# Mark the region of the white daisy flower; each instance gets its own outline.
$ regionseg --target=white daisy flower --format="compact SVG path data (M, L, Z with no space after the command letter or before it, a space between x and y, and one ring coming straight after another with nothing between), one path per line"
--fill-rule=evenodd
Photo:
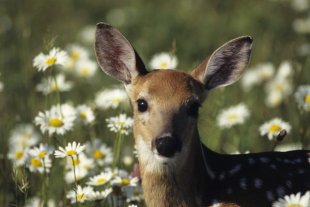
M140 186L136 186L134 187L130 187L124 188L125 194L127 198L126 201L127 203L136 202L141 202L143 199L143 192L141 187Z
M36 86L36 90L43 93L45 95L47 95L53 92L65 92L71 90L72 86L73 88L73 83L65 80L65 76L63 74L59 74L54 78L50 77L46 79L44 79Z
M113 117L106 119L108 125L107 125L110 130L111 131L117 133L128 135L132 130L133 123L133 119L129 117L128 118L126 114L120 114L119 116Z
M71 184L75 182L75 180L79 181L86 177L87 176L89 171L86 169L82 167L75 167L75 172L73 169L68 171L66 171L65 178L65 180L67 184Z
M49 156L45 156L42 158L35 156L29 156L28 158L27 165L28 169L29 167L30 172L38 172L42 174L45 172L48 173L50 172L50 168L52 167L51 158L50 160Z
M271 140L278 136L281 131L282 130L286 130L287 133L289 133L291 129L291 126L287 123L283 121L279 118L275 118L269 121L264 123L259 129L261 136L263 136L267 135L269 140Z
M307 0L292 0L291 5L292 3L292 8L296 10L297 11L301 12L306 10L309 9L310 5L310 2Z
M0 92L2 92L4 87L3 81L2 83L0 80Z
M68 50L69 58L74 62L76 62L82 60L89 59L89 52L84 48L79 45L75 44L68 46Z
M124 170L118 170L118 171L114 177L111 182L112 185L123 186L121 187L132 186L137 186L138 182L139 182L139 178L137 177L133 177L128 174L129 173Z
M272 207L295 207L293 206L300 207L309 207L310 205L310 191L307 191L302 197L300 192L296 194L287 195L283 198L281 198L277 201L272 204Z
M80 153L85 149L85 145L81 145L80 143L76 143L74 140L72 143L70 141L65 148L61 147L59 147L59 150L55 150L54 154L56 158L63 158L65 157L78 155Z
M101 200L106 198L111 194L113 190L112 188L107 188L109 189L106 189L102 191L94 191L89 195L89 199L90 201L94 201Z
M28 150L30 151L28 152L30 156L34 157L38 157L38 158L42 159L47 156L51 154L52 152L52 148L50 147L46 144L40 143L39 147L34 147Z
M33 125L29 124L21 124L17 126L11 131L11 134L9 140L10 146L19 146L23 148L25 148L30 147L36 145L41 138L40 134L34 129Z
M283 152L298 150L302 150L302 144L300 143L287 143L289 144L285 144L277 145L274 150L274 151Z
M301 87L300 85L295 93L295 98L300 108L305 111L309 112L310 110L310 85L302 85Z
M157 54L153 56L150 62L150 67L153 69L175 69L178 63L177 57L173 55L165 52L163 52L158 54Z
M94 76L94 75L97 70L97 63L93 61L89 60L81 60L76 63L76 73L79 77L83 77L86 78Z
M79 185L78 184L77 189L72 190L68 192L66 197L71 200L71 203L77 203L75 202L83 203L88 200L89 200L90 195L93 193L93 188L88 186L86 187L82 187Z
M112 163L113 159L112 151L110 147L109 147L100 140L98 139L94 139L91 143L87 143L86 148L87 153L92 157L99 166L102 166L107 165Z
M12 161L13 165L18 166L16 167L22 166L26 163L27 155L27 153L28 149L20 146L15 146L11 148L8 154L8 159L10 159Z
M271 79L273 76L275 72L275 68L273 64L268 62L266 63L262 63L256 66L256 69L260 78L261 81L265 81Z
M279 67L276 77L278 79L286 79L290 77L291 75L292 77L293 70L291 62L287 60L284 61L283 60Z
M74 166L75 167L79 167L83 168L87 170L93 169L95 167L94 160L89 158L85 155L86 154L82 152L78 154L78 156L76 156L76 155L67 157L66 161L66 168L72 170Z
M97 186L105 185L107 183L111 180L113 176L112 172L108 171L109 172L103 172L97 175L90 178L88 183L87 183L88 185Z
M42 207L43 201L44 200L42 200L38 197L34 197L29 199L26 201L25 207ZM55 201L51 199L49 199L47 203L47 207L56 207Z
M74 122L76 118L76 114L75 109L71 106L67 104L63 104L61 105L57 105L53 106L50 110L44 112L39 112L39 114L35 117L35 121L34 121L36 125L40 126L42 133L48 132L49 135L56 134L64 135L66 132L72 130Z
M310 17L306 17L308 18L303 18L295 19L293 22L293 29L296 30L294 31L298 33L305 34L310 33Z
M76 110L77 114L77 118L82 122L85 124L90 124L94 122L95 118L94 112L93 111L89 106L85 105L81 105L77 106Z
M33 62L33 66L37 68L39 72L40 71L44 71L48 68L55 65L65 65L65 61L66 62L68 57L66 52L58 48L54 48L49 52L50 53L46 55L42 53L41 53L34 58Z
M250 113L248 109L245 104L241 103L240 104L227 108L229 109L222 110L222 112L218 115L217 120L218 126L221 128L229 128L235 125L244 123L246 119L250 116Z
M241 83L244 90L248 91L255 85L259 84L260 82L260 76L258 74L257 70L251 69L253 70L247 70L244 74L241 80Z
M122 89L107 89L101 91L96 94L95 101L94 101L96 105L99 109L105 110L111 108L116 109L119 105L123 103L128 102L128 97L126 91Z
M132 165L134 160L133 160L132 156L126 155L125 155L122 160L126 167L127 166L131 166Z
M84 42L88 44L93 44L95 40L95 29L97 28L93 25L89 25L85 27L80 31L79 36L83 42Z

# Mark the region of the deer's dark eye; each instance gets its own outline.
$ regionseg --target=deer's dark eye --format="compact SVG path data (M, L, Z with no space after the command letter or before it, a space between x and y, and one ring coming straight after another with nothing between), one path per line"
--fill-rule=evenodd
M147 102L143 99L139 99L137 100L138 110L139 112L143 112L147 111L148 107L148 106Z
M198 112L201 105L198 101L194 101L196 102L192 102L189 106L187 110L188 115L194 118L198 118Z

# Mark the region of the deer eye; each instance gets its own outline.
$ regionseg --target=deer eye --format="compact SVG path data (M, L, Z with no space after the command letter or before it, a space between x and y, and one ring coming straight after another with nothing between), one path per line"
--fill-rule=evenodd
M188 115L194 118L198 118L198 112L201 105L198 101L197 101L190 103L190 104L187 110Z
M138 110L139 112L143 112L147 111L148 107L148 106L147 102L143 99L139 99L137 100Z

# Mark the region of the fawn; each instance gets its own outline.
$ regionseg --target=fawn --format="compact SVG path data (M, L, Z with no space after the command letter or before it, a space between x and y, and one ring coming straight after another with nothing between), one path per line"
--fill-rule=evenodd
M234 155L219 154L207 148L201 143L197 127L198 111L202 103L211 89L228 85L237 81L249 62L252 44L252 38L248 36L239 37L228 42L215 51L211 56L199 65L189 74L174 70L157 70L147 71L141 59L129 42L118 30L105 23L97 23L95 47L97 59L103 71L123 83L132 103L134 112L134 135L138 153L143 189L147 206L152 207L164 207L181 206L185 207L206 206L229 206L262 207L271 206L274 201L285 195L310 190L310 151L303 150L286 152L270 152Z

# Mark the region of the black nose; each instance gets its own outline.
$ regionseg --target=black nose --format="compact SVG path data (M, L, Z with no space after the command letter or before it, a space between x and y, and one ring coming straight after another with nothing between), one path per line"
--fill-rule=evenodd
M164 136L166 137L159 137L155 139L155 144L154 142L157 151L161 156L170 157L171 157L177 152L181 151L182 145L181 141L178 138L169 136Z

